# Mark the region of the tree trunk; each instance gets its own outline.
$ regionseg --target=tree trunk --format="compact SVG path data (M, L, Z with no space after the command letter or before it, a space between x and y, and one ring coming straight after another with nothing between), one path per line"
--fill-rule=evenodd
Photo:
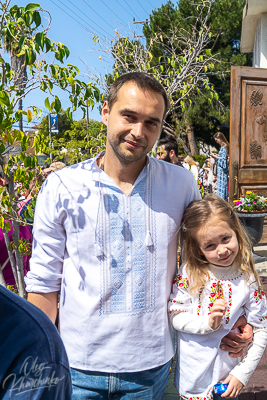
M23 123L22 114L21 117L19 121L19 127L20 131L23 131ZM19 110L22 110L23 108L23 102L21 98L19 101Z
M18 283L18 279L16 265L15 261L11 248L11 246L8 234L6 230L4 229L2 229L5 242L7 248L8 254L10 261L13 274L17 288L19 288Z
M188 137L189 147L190 145L190 150L192 155L197 155L198 153L198 149L196 143L194 132L194 126L189 124L187 124L186 128L186 132Z
M22 253L18 250L20 238L19 233L19 229L20 225L18 221L12 221L13 223L13 233L12 237L15 244L16 264L17 268L18 284L18 290L20 297L22 297L26 299L26 292L24 278L23 261L23 257Z
M17 56L15 51L11 51L11 67L14 72L14 85L17 86L18 90L21 92L23 92L25 88L27 81L27 71L25 63L25 57L26 56L22 55L18 57ZM22 115L19 122L19 127L22 132L23 130L23 124ZM19 110L23 110L23 103L21 98L19 101Z
M6 283L4 278L1 266L0 264L0 285L1 285L5 287L6 287Z

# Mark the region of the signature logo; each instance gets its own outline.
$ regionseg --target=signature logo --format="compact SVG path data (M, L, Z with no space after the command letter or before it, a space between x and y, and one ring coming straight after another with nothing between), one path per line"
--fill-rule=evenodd
M48 388L49 390L56 385L65 378L65 374L63 377L57 377L55 371L52 371L51 367L45 365L45 363L38 363L38 357L34 358L30 356L25 359L22 365L19 372L19 377L14 373L7 376L4 380L2 384L2 388L4 389L8 387L8 391L10 392L10 399L13 392L16 395L36 390L40 388Z

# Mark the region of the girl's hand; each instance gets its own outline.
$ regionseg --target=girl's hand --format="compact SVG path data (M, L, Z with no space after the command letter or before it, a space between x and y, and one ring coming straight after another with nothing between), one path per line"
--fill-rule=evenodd
M222 394L221 393L221 397L226 398L233 398L237 397L243 388L244 385L236 378L233 375L229 374L227 378L222 382L229 385L226 391Z
M211 152L210 154L213 158L218 159L219 158L217 154Z
M227 303L226 302L224 299L217 299L214 303L212 308L211 309L211 313L209 317L208 323L210 327L214 330L216 330L219 326L221 323L223 316L225 312Z

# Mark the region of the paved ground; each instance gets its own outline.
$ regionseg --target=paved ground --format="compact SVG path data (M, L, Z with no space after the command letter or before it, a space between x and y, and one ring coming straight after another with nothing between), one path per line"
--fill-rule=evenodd
M256 370L247 385L243 390L241 395L239 396L239 400L267 400L267 349L266 349L263 357ZM173 384L175 365L173 365L170 372L169 379L164 400L179 400L180 398ZM267 293L267 261L260 262L261 260L256 261L256 269L261 278L265 293ZM259 255L267 258L267 242L254 247L254 252Z

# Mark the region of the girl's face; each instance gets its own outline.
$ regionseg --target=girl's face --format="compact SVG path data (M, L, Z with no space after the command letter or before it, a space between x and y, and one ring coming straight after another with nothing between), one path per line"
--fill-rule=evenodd
M217 266L226 267L230 266L234 261L239 251L239 247L236 235L227 222L222 221L215 217L213 217L211 221L201 228L196 232L195 237L199 245L201 252L205 257L209 263L217 265Z

